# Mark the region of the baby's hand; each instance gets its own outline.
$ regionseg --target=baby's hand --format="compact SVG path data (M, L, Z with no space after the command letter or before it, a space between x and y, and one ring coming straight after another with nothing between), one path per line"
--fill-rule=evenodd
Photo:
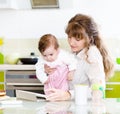
M46 84L49 82L49 79L48 79L43 83Z
M44 65L45 73L48 74L52 74L56 69L57 68L52 68L46 64Z
M72 72L71 70L68 74L67 79L68 81L72 81L73 80L74 70Z

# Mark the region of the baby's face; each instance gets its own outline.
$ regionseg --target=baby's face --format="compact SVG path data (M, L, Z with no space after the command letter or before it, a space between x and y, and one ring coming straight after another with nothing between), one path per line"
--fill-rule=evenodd
M43 58L44 59L49 62L52 62L56 60L59 52L59 49L55 49L54 46L52 46L48 47L42 54Z

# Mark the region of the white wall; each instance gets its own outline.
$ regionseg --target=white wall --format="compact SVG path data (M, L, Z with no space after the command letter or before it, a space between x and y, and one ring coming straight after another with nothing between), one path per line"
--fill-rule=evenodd
M59 11L61 12L54 11L50 11L44 10L46 11L32 10L25 10L23 11L4 11L0 12L0 35L1 35L7 38L37 38L41 35L45 33L52 33L58 36L59 37L63 37L64 35L64 28L68 20L67 15L63 14L66 12L64 11Z
M59 38L67 37L66 36L65 32L64 34L65 27L69 19L77 13L83 13L91 15L95 20L98 23L100 31L103 36L107 38L120 38L119 31L120 24L119 19L120 21L120 15L119 11L120 9L119 4L119 0L98 0L94 1L86 0L74 0L72 1L68 1L68 5L69 3L73 2L73 5L71 5L71 8L62 9L58 9L50 10L52 9L46 10L20 10L0 10L0 36L2 36L6 38L38 38L42 35L46 33L52 33L58 37Z

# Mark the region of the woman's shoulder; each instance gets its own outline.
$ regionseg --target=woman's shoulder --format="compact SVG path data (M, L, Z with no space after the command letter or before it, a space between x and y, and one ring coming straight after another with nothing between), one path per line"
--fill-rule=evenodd
M89 50L88 51L88 58L90 61L94 60L98 59L97 60L102 58L102 56L99 50L96 46L90 46Z
M94 51L92 50L96 51L99 51L97 47L94 45L93 45L89 47L89 51Z
M100 54L100 53L99 49L95 46L90 46L88 52L88 54L92 55L96 54Z

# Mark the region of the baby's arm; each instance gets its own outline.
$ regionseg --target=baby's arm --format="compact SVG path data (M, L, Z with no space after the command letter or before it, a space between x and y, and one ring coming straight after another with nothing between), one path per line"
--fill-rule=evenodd
M71 53L66 51L62 51L61 53L62 53L60 57L61 60L62 58L63 63L67 65L69 70L69 72L67 76L68 81L69 80L72 80L73 78L74 73L77 68L77 58L75 57L76 56Z
M42 84L46 83L48 79L48 77L46 73L44 71L44 64L42 60L43 59L39 59L35 66L36 70L36 75L38 79L39 79Z
M70 81L73 80L73 77L75 70L71 70L73 71L69 71L67 78L69 82Z

